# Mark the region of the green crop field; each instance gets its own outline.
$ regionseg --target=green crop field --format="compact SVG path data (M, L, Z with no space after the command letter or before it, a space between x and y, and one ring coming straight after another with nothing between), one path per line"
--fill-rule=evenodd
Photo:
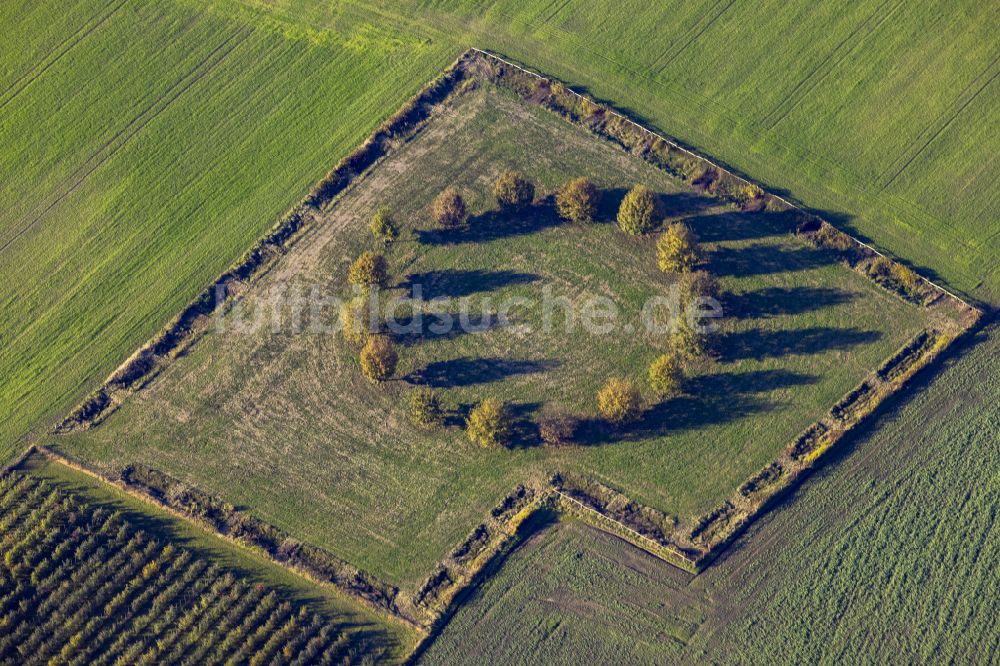
M995 508L1000 496L1000 331L993 325L920 394L898 404L848 443L850 451L820 472L780 509L756 526L705 572L694 578L662 565L632 546L574 523L560 524L533 537L504 564L460 610L420 661L426 664L466 663L477 656L510 663L571 663L602 654L620 663L759 663L764 662L989 663L1000 647L995 621L1000 555Z
M412 588L519 482L542 481L555 469L586 473L688 523L719 503L925 325L927 315L790 233L780 213L742 213L680 187L679 181L543 109L485 85L442 111L421 134L384 160L326 213L316 232L308 234L243 298L238 310L97 428L49 439L59 451L113 474L130 464L146 464L229 501L391 583ZM608 220L626 188L643 181L660 192L669 217L685 219L704 240L708 270L718 276L731 317L716 338L718 362L693 365L686 395L655 405L632 430L586 434L583 446L557 451L515 439L513 450L486 451L468 442L459 427L424 432L409 424L403 399L410 383L440 387L450 405L470 405L491 394L509 401L518 415L531 418L547 403L593 420L596 393L608 376L625 375L644 382L647 364L670 345L637 324L645 301L670 292L671 279L656 268L653 236L629 238ZM406 295L419 284L426 299L452 297L440 310L451 315L466 295L476 318L507 301L524 299L507 323L474 333L434 335L435 320L399 337L400 379L375 387L359 371L357 353L324 318L322 327L292 322L301 309L283 301L278 328L272 326L274 294L302 294L319 285L322 296L351 297L346 281L348 263L363 250L377 247L367 227L368 217L381 205L390 207L402 234L388 253L393 295ZM495 174L507 167L520 169L547 193L572 176L587 175L603 187L610 212L590 225L562 224L545 201L523 212L498 213L489 193ZM543 295L548 288L552 298L581 304L596 293L611 299L622 312L621 331L599 334L579 324L568 331L561 314L546 331ZM435 194L451 184L466 194L472 216L466 231L436 231L428 211Z
M248 663L351 663L361 658L379 659L406 653L414 639L393 623L388 624L359 610L356 605L199 528L159 511L90 477L37 454L0 482L0 520L4 557L0 565L0 650L3 663L181 663L202 664L244 660Z

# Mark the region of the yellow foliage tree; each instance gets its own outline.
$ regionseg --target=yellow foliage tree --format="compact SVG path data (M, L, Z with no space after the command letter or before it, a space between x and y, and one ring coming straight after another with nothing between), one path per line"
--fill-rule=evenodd
M503 401L493 397L486 397L470 412L466 425L466 431L470 440L484 447L496 447L506 445L510 439L511 427L510 417L506 406Z
M701 259L701 253L695 233L686 225L678 221L669 225L659 237L656 244L657 261L661 272L689 272Z
M600 415L606 420L613 424L618 425L634 421L640 414L642 407L640 394L631 381L625 378L615 377L610 379L599 392L597 398Z

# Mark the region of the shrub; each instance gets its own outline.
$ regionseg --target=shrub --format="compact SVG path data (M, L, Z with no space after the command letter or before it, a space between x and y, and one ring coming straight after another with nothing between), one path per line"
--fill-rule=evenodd
M381 207L376 212L371 219L369 227L375 239L384 243L389 244L398 238L398 231L393 222L389 209L386 207Z
M511 423L508 410L503 401L492 397L486 397L470 412L466 425L466 430L470 440L484 447L494 447L506 445L509 440L511 432Z
M683 378L682 367L676 354L668 353L660 356L653 361L649 368L648 375L650 387L659 397L666 397L674 395L680 391Z
M831 225L827 223L823 222L813 236L813 241L817 246L843 253L850 253L857 250L857 244L846 234L841 232Z
M467 213L464 200L454 188L449 187L440 193L433 202L432 211L433 216L440 226L447 228L455 228L462 225L465 221Z
M370 251L364 251L349 268L348 277L348 282L365 287L384 287L388 278L388 267L385 258L380 254Z
M390 339L383 335L371 335L361 350L360 359L362 370L366 377L375 383L379 383L391 377L395 371L398 360L398 355Z
M650 231L657 225L657 220L661 215L661 204L656 194L646 186L641 184L635 186L626 194L621 203L617 216L618 225L626 233L632 235L640 235Z
M891 269L892 278L908 292L913 293L916 291L919 284L919 276L911 269L898 263L894 263Z
M696 299L713 299L717 301L721 301L721 289L717 279L707 271L695 271L683 275L679 281L681 306L686 308L694 303Z
M367 301L364 297L359 297L341 305L340 318L341 331L346 341L350 344L359 347L367 341L372 332Z
M503 208L517 208L527 206L533 201L535 190L533 183L525 178L519 172L508 170L499 175L494 184L494 195L499 206Z
M736 191L734 198L743 206L748 206L761 199L764 195L764 190L754 183L745 183Z
M686 225L678 221L669 225L659 237L656 244L657 259L660 270L664 272L689 272L701 259L701 253L695 233Z
M588 222L593 220L596 214L600 196L598 188L588 178L580 177L568 181L560 187L556 195L556 205L558 214L563 218L572 222Z
M444 413L438 393L433 388L420 386L410 392L408 398L410 419L417 425L426 428L437 426L443 424Z
M630 380L623 378L615 377L610 379L597 395L599 414L610 423L618 425L633 421L639 416L642 407L641 398L638 391Z
M545 410L538 421L539 435L543 443L550 446L563 446L571 443L576 429L576 418L564 412L555 410Z
M688 358L692 359L699 358L705 355L708 347L707 335L699 330L691 322L685 312L678 318L668 341L669 348L681 358Z

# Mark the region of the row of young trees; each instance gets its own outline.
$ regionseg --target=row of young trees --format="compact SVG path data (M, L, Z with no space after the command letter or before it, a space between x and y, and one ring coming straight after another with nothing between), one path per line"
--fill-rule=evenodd
M682 313L687 312L699 298L719 298L718 282L708 273L697 269L704 257L693 230L681 222L668 223L654 243L659 270L677 275ZM648 369L648 388L656 400L665 399L682 391L685 363L705 355L707 338L689 318L680 316L667 343L668 351L654 358ZM366 299L359 299L345 306L341 319L346 340L359 347L361 372L374 383L384 382L395 374L400 357L389 337L369 327ZM630 189L620 203L616 219L619 229L630 235L646 234L661 226L664 213L661 200L649 187L639 184ZM485 447L507 444L513 429L508 407L496 397L487 397L472 409L465 421L469 439ZM636 419L645 405L641 392L630 378L612 377L596 396L596 410L609 423L620 425ZM586 177L567 180L554 195L556 209L561 218L574 223L592 222L597 218L602 191ZM494 182L493 195L501 209L521 209L534 203L535 184L516 171L503 171ZM383 254L365 250L348 270L348 281L367 290L385 288L389 279L388 264ZM462 196L454 187L443 190L432 202L431 214L441 229L459 231L468 223L468 208ZM437 392L428 387L418 387L409 392L409 412L414 424L427 428L443 424L447 413ZM539 420L539 434L545 443L564 444L571 440L577 418L565 413L548 410ZM380 208L373 216L369 225L374 238L388 247L400 235L388 209Z
M161 542L132 527L120 514L88 506L45 482L15 472L0 482L0 542L4 554L0 567L0 663L113 664L201 664L205 663L304 664L344 659L364 645L351 646L324 618L280 599L273 591L241 580L187 551Z

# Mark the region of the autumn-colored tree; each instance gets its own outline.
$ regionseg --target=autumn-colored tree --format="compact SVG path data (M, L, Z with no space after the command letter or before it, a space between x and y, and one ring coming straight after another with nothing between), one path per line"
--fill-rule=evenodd
M686 225L679 222L669 224L657 240L656 249L658 265L662 272L690 272L701 259L701 253L695 233Z
M693 359L703 357L706 353L708 345L708 337L705 331L699 330L700 324L693 321L686 310L677 319L668 341L669 348L681 358Z
M342 304L340 311L340 321L341 331L346 341L350 344L359 347L365 343L372 332L371 320L368 300L362 295Z
M384 287L388 279L388 265L383 255L370 251L365 251L357 258L348 270L348 282L364 287Z
M550 446L563 446L571 443L576 429L577 421L571 414L555 409L546 409L539 418L538 423L539 435L543 443Z
M662 214L662 207L658 196L647 186L640 184L633 187L624 197L619 208L617 219L619 227L626 233L632 235L640 235L651 231L656 225Z
M650 387L660 398L674 395L680 391L683 379L683 373L681 364L675 354L667 353L656 358L651 364L648 371L648 375Z
M360 359L362 370L366 377L376 383L380 383L391 377L395 371L398 360L398 355L390 339L384 335L371 335L361 350Z
M456 189L449 187L440 193L435 199L432 206L432 213L434 218L440 226L447 228L455 228L461 226L465 221L467 213L465 202Z
M566 182L559 189L556 195L556 206L558 214L563 218L572 222L588 222L593 220L597 212L600 197L600 193L595 184L585 177L579 177Z
M398 238L398 231L392 219L390 210L386 207L381 207L376 212L371 219L369 227L375 239L388 245Z
M444 413L438 393L434 389L424 386L419 386L409 393L408 398L409 414L412 421L417 425L424 428L428 428L440 425L443 421Z
M511 421L508 409L503 401L493 397L486 397L470 412L466 425L466 431L470 440L484 447L495 447L507 445L511 434Z
M642 402L639 392L631 381L625 378L612 377L599 392L597 398L599 413L604 419L613 424L619 425L633 421L639 416L642 408Z
M706 271L699 270L682 275L678 283L680 290L680 300L683 307L688 307L697 304L698 299L712 299L716 301L721 301L721 289L718 281L713 275Z
M500 174L494 184L494 195L499 206L503 208L517 208L529 205L534 198L535 188L532 182L528 180L516 171L508 170Z

